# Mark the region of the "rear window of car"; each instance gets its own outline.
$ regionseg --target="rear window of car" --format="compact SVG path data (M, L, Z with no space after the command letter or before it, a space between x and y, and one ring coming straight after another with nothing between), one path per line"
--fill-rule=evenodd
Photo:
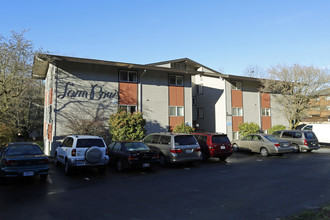
M280 139L274 136L264 136L266 139L272 142L276 142Z
M149 150L149 148L143 143L137 142L133 142L131 143L124 143L125 149L128 151L145 150Z
M75 147L80 148L88 148L94 146L101 147L105 147L104 143L102 139L78 139L77 142L77 146Z
M5 154L5 155L10 156L14 156L31 155L42 155L43 153L39 146L35 145L11 145L13 146L9 146Z
M226 143L230 142L230 141L227 136L223 135L216 135L212 136L212 143Z
M174 139L175 145L195 145L196 143L196 138L195 140L194 136L190 135L178 135L180 136L175 136Z
M316 138L314 133L312 132L309 132L305 133L305 138L308 139L315 139Z

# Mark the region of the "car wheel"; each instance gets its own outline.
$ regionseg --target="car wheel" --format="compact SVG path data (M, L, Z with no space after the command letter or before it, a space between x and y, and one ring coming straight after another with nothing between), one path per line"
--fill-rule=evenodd
M59 164L58 158L56 153L55 155L54 162L56 167L60 165Z
M40 176L40 180L43 182L45 182L48 176L48 174L41 174Z
M233 144L232 147L235 152L238 152L239 150L239 149L237 144Z
M269 153L267 149L268 148L262 147L264 148L261 148L260 152L261 156L266 157L270 156L269 155Z
M159 160L161 166L166 166L167 164L167 162L165 156L162 154L161 153Z
M294 150L295 153L299 153L300 151L299 146L296 144L291 145L293 146Z
M116 166L118 171L123 171L124 169L123 164L121 160L117 160Z
M227 157L219 157L219 160L222 161L226 161Z
M307 152L311 152L313 150L307 150Z
M65 160L64 169L66 175L70 174L71 170L71 166L69 164L67 160Z

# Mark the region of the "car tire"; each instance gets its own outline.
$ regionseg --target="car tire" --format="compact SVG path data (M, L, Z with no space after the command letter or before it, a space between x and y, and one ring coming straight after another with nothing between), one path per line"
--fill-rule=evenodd
M296 153L300 153L299 145L295 144L292 145L294 149L295 154Z
M58 167L59 166L59 162L58 159L57 154L55 154L54 161L55 166Z
M313 150L307 150L307 152L311 152Z
M239 150L239 148L237 144L233 144L232 147L234 152L238 152Z
M267 149L268 148L263 147L260 149L260 152L261 156L266 157L270 156L269 155L269 153Z
M48 176L48 174L41 174L40 176L40 180L41 182L45 182Z
M117 160L116 167L118 171L124 171L123 162L121 160Z
M71 172L71 167L68 162L69 161L65 160L64 169L66 175L69 175Z
M101 150L96 146L92 146L94 147L90 147L86 152L85 155L86 161L88 161L90 163L94 164L100 161L101 160L103 155Z

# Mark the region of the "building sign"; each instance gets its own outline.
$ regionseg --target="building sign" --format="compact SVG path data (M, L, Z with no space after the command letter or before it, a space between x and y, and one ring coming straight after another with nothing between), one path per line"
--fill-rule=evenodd
M88 90L83 90L75 89L74 86L75 86L74 83L68 82L67 82L65 86L64 93L60 95L56 96L60 99L64 99L66 97L74 98L78 98L78 97L87 99L91 100L95 100L108 99L118 98L118 91L116 90L113 92L111 92L103 91L103 87L98 85L98 84L91 85L91 88Z

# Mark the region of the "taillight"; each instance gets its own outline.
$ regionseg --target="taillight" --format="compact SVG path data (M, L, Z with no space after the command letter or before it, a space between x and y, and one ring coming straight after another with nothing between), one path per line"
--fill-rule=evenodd
M47 159L43 159L39 161L39 164L48 164L49 162L49 160Z
M152 159L159 159L159 155L156 153L152 155Z
M304 139L304 145L306 145L307 147L308 143L307 145L307 141L308 140Z
M199 146L194 150L197 152L201 151L201 148Z
M135 155L130 155L128 158L129 161L136 160L138 160L138 157Z
M107 147L106 149L106 155L110 154L109 153L109 151Z
M172 148L171 147L170 152L175 153L182 153L182 149L178 148Z
M71 154L71 156L76 156L76 149L72 149Z
M276 143L273 145L276 147L280 147L280 144Z
M14 160L8 160L10 161L5 160L4 163L5 165L9 166L13 166L18 164L18 162Z
M210 145L208 145L208 147L210 150L214 150L214 146Z

